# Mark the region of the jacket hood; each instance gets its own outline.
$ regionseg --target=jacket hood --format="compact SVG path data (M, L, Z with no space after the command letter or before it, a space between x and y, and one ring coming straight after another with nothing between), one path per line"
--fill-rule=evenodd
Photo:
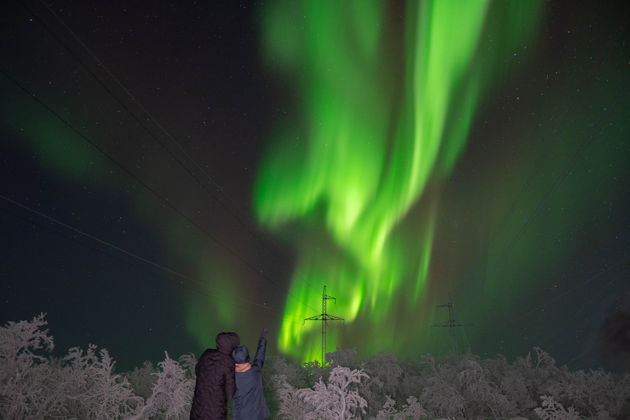
M236 346L237 347L240 343L240 339L237 333L231 332L221 332L216 337L216 343L217 351L224 354L230 355Z
M239 346L235 348L232 352L232 357L237 364L243 364L248 362L249 360L249 355L248 348L244 345L239 345Z

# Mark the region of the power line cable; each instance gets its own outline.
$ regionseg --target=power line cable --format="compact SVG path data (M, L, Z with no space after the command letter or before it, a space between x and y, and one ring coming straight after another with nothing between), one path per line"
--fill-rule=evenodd
M171 201L164 197L123 165L116 160L97 144L75 127L36 95L34 94L16 79L5 71L4 69L0 69L0 73L15 84L21 90L37 102L82 139L92 146L96 150L105 157L113 164L141 185L162 202L162 203L194 226L217 245L226 250L234 257L240 261L259 276L271 282L278 283L264 274L263 271L256 267L240 256L240 254L227 245L223 244L217 237L206 229L202 227L172 204ZM313 310L313 308L303 304L298 300L300 304Z
M202 189L209 193L248 233L255 240L262 242L260 236L249 227L237 213L241 213L236 206L232 204L228 205L225 201L218 198L218 193L229 200L223 192L223 187L216 182L208 173L185 149L157 120L135 97L105 65L79 36L66 24L64 20L47 5L40 0L35 2L23 1L25 8L35 16L49 33L71 54L105 90L109 95L113 97L154 140L164 148L167 152L199 185ZM39 3L65 29L95 63L97 68L106 74L141 111L145 115L144 119L137 116L127 104L118 96L113 91L95 72L85 61L77 57L74 50L63 41L44 19L34 9L29 3ZM182 160L168 147L166 143L157 136L153 132L145 123L145 119L153 123L179 150L206 178L210 183L214 185L216 190L208 189ZM313 287L310 282L306 282L308 287ZM267 247L261 247L263 251Z
M199 286L208 289L207 285L192 277L175 270L167 266L163 265L118 246L113 243L86 232L59 220L42 212L10 198L0 193L0 199L1 199L21 209L36 215L50 222L60 226L74 233L82 236L112 249L129 257L135 259L178 278L178 279L187 281L190 284ZM273 309L267 305L258 303L250 300L238 297L243 302L277 312L277 310ZM198 291L207 295L208 294L198 289ZM213 293L218 297L218 293Z
M207 172L185 149L157 120L136 98L130 91L105 65L88 46L65 22L51 7L40 0L36 1L43 6L57 21L60 25L70 33L72 37L88 54L96 63L98 68L104 71L139 109L147 116L149 120L173 142L187 159L192 162L199 171L203 173L210 183L214 185L217 193L222 191L223 187L214 180ZM185 164L170 151L159 139L154 137L149 129L144 124L123 102L119 97L115 95L95 73L90 68L85 62L77 57L69 46L59 38L42 17L37 14L25 0L24 4L27 9L36 16L43 25L72 56L79 62L108 93L134 117L157 142L164 146L165 149L183 168L188 169ZM199 180L190 172L189 172L194 179ZM235 209L229 209L232 213Z
M129 251L115 245L58 220L44 213L34 209L0 194L0 198L5 200L19 208L26 210L33 213L54 224L57 224L73 232L93 240L98 243L112 248L121 253L166 272L178 278L180 283L183 284L183 280L187 281L189 286L193 287L195 291L207 297L223 297L214 287L211 293L208 292L209 288L207 284L188 275L184 274ZM279 309L263 302L263 304L241 297L236 298L243 303L259 307L283 316L286 315ZM231 305L236 307L245 308L245 306L228 300L235 298L232 296L226 301ZM28 219L29 223L37 224L41 226L50 227L50 225L45 225L34 220ZM69 238L82 243L76 236L63 235L64 237ZM289 324L300 325L302 324L294 321L288 321ZM61 234L62 232L55 230L56 232ZM284 319L282 323L287 323Z

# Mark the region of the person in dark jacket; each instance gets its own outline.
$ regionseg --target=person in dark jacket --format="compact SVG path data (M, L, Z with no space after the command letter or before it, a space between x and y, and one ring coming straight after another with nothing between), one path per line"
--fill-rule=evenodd
M207 349L200 357L195 367L196 377L196 384L190 414L190 420L225 420L227 416L227 400L233 397L235 390L235 365L231 355L232 351L240 344L239 336L232 332L226 332L216 335L216 349Z
M265 328L261 335L253 363L249 363L249 353L247 347L242 345L236 347L232 353L232 357L236 364L236 392L233 399L233 408L234 420L262 420L268 418L270 414L264 398L262 384L262 368L264 363L267 340L266 341L267 331Z

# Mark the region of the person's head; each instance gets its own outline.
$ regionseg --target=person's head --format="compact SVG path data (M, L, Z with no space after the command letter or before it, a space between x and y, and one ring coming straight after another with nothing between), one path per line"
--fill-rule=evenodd
M249 362L250 357L249 356L248 348L244 345L238 345L232 352L232 357L236 364L241 364Z
M240 343L240 339L237 333L231 332L221 332L216 337L216 347L218 351L225 354L230 355L236 346L237 347Z

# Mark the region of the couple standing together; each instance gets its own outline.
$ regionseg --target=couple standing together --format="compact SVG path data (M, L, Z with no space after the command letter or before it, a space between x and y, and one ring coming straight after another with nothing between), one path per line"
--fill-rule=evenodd
M240 339L237 333L231 332L221 333L216 336L216 349L207 349L200 357L195 368L196 376L196 383L190 416L190 420L223 420L227 418L227 401L233 398L233 414L235 420L262 420L268 418L270 414L265 402L262 387L262 368L265 356L267 329L261 334L253 362L250 362L249 352L246 346L240 345Z

